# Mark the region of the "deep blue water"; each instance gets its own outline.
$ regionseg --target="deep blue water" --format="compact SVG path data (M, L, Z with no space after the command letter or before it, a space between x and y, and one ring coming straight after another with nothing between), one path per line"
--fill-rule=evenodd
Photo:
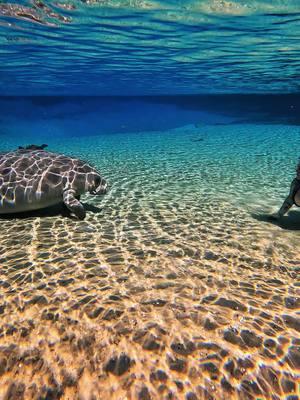
M26 135L47 136L57 135L70 136L84 135L84 136L115 133L125 133L151 131L162 131L190 124L199 126L225 124L251 124L255 123L268 124L290 124L298 126L300 122L300 95L227 95L132 97L78 97L72 96L24 97L0 97L0 135L14 135L26 140Z

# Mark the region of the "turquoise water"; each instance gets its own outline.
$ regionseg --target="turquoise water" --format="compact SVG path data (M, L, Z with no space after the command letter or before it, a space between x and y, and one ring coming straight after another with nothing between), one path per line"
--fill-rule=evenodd
M19 1L15 3L0 0L0 153L31 144L48 144L48 150L88 160L107 180L110 190L102 197L85 194L80 199L87 212L85 220L77 220L62 205L24 214L0 216L0 400L136 400L298 400L300 396L299 288L300 264L300 211L295 207L278 221L269 217L280 207L296 174L300 145L299 46L299 2L295 0L276 1L175 0Z
M202 110L198 116L177 110L176 120L195 118L196 123L156 131L117 132L118 124L108 123L98 111L85 114L77 101L43 102L11 99L9 103L12 110L23 104L15 121L7 112L3 118L11 135L1 134L1 150L7 150L31 143L48 143L49 150L79 157L95 165L109 182L109 192L102 198L85 195L82 199L88 213L84 222L71 219L60 206L19 217L1 218L3 232L0 247L2 300L1 327L2 331L0 351L5 371L0 377L0 397L11 389L12 382L25 398L86 399L92 398L135 399L207 399L296 399L299 392L299 321L300 213L296 208L276 223L267 216L279 209L294 176L300 139L298 124L281 123L240 123L227 111L222 114ZM158 102L157 124L172 123L161 118L169 107ZM133 121L126 112L127 124L134 128ZM114 108L121 108L120 101L114 100ZM64 117L56 115L59 108ZM101 101L93 100L102 108ZM213 117L218 123L209 123ZM22 126L26 134L20 135Z

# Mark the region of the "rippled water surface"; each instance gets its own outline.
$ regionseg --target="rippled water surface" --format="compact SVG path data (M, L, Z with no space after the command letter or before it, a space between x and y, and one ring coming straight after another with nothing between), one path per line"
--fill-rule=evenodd
M2 94L47 93L122 94L228 92L299 92L300 65L299 60L300 48L299 33L300 9L298 0L250 0L181 0L80 0L64 1L25 0L12 2L0 1L0 89Z

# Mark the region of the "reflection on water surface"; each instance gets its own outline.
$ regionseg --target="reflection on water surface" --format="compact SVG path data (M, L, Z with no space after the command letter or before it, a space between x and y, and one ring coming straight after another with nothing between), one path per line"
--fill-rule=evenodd
M2 94L54 94L126 95L135 94L152 94L247 93L275 93L299 92L299 0L247 1L243 0L225 1L217 0L127 1L121 0L64 1L21 0L17 2L0 2L0 42L1 74L0 89Z

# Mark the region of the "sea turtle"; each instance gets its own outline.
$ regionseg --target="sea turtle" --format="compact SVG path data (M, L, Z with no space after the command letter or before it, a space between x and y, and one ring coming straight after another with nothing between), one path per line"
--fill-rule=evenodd
M40 209L60 203L64 203L71 212L79 219L84 219L86 214L84 207L80 202L80 195L87 192L97 195L106 193L107 184L98 171L87 163L79 159L46 151L44 146L30 145L30 146L13 151L0 154L0 214L5 214L22 212Z

